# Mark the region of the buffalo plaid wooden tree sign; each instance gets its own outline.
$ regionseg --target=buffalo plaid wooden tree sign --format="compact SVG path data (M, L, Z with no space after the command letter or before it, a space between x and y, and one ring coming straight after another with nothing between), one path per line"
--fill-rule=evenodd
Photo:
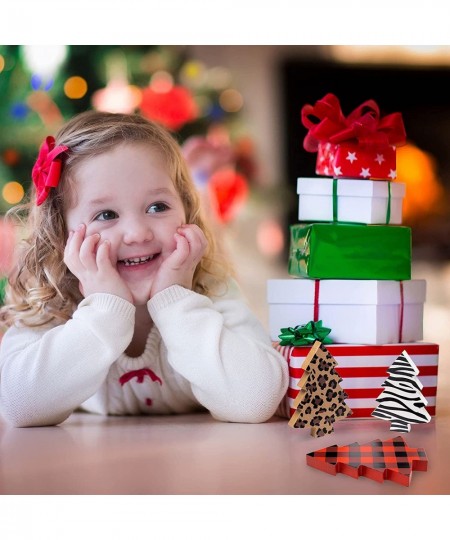
M426 423L430 421L431 417L425 407L428 403L421 392L423 386L417 377L419 370L405 350L402 353L387 370L389 376L382 385L385 388L376 400L379 404L376 409L372 412L372 416L392 422L389 430L408 433L411 427L410 424L422 423Z
M338 364L334 358L320 341L316 341L302 364L303 374L298 384L299 390L294 402L295 410L289 422L290 426L296 428L311 427L311 437L321 437L334 431L333 426L334 422L352 414L351 409L346 405L345 400L348 396L340 386L341 378L334 368Z
M363 476L379 482L389 480L409 487L413 471L427 471L428 461L424 448L410 448L401 436L384 441L377 439L365 444L354 443L343 446L334 445L307 454L306 459L308 465L333 475L340 473L356 478Z

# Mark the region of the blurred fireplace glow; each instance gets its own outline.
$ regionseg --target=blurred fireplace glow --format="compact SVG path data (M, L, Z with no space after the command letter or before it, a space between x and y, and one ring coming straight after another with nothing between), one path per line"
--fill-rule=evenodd
M402 182L406 184L406 193L403 205L403 216L404 222L416 221L431 215L440 213L445 203L445 191L438 178L437 171L436 162L432 155L422 150L410 142L405 145L397 148L397 181Z

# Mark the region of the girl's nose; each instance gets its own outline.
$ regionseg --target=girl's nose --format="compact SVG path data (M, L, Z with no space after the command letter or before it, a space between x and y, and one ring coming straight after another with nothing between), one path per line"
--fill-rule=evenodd
M136 219L131 219L124 223L123 239L124 243L128 244L137 243L143 243L152 240L154 237L153 231L148 219L142 218L138 218Z

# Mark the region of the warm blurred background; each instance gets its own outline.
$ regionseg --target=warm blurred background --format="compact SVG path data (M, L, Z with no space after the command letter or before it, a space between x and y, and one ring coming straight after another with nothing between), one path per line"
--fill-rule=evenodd
M315 156L304 151L302 145L306 130L300 122L300 108L307 103L313 103L329 92L338 95L345 115L369 98L377 102L383 115L398 111L402 113L408 140L407 145L398 149L398 180L407 184L403 223L413 229L413 278L427 278L428 294L425 309L425 339L438 342L446 336L450 320L450 156L448 139L450 135L450 46L217 46L81 46L0 46L0 279L8 274L16 232L1 218L9 208L22 200L30 184L30 172L39 146L46 135L55 133L64 121L79 112L89 109L140 113L163 124L173 132L183 146L195 180L204 197L205 206L234 263L243 289L252 307L263 323L267 326L266 280L275 277L287 277L287 236L289 224L297 221L296 180L298 176L314 176Z

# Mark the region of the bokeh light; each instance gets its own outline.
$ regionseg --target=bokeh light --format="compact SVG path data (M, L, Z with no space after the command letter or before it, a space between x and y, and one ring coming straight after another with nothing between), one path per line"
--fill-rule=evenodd
M87 83L85 79L79 76L72 76L65 81L64 88L64 92L67 97L71 99L79 99L83 97L87 93L88 87Z
M42 78L47 79L54 76L66 58L67 57L68 47L64 45L40 46L42 45L31 45L27 46L23 46L22 50L25 62L28 66L31 72L39 74Z
M0 56L2 60L0 61L3 65L2 69L0 69L0 72L3 71L7 72L13 70L16 66L16 61L13 55L7 54L9 55L0 55Z
M5 164L11 167L16 165L19 163L20 159L20 155L18 151L16 149L12 148L8 148L3 151L2 155L2 159Z
M132 113L139 105L142 99L142 93L141 89L134 85L129 85L125 82L121 80L111 80L105 88L96 91L92 96L92 104L96 110L115 113Z
M31 85L32 89L36 91L40 89L42 86L45 91L46 91L50 90L53 85L53 79L44 80L39 74L33 74L31 77Z
M233 89L226 89L221 93L219 98L219 102L222 108L227 112L233 113L238 111L242 108L243 104L243 98L241 94L237 90Z
M262 254L268 257L275 257L281 254L284 247L284 236L281 224L272 218L269 218L262 221L259 225L257 231L257 247Z
M31 86L33 90L37 90L41 87L42 83L42 78L41 76L37 74L33 74L31 78Z
M212 68L207 71L207 81L212 88L218 91L222 90L230 86L232 80L232 76L230 70L221 66L217 66Z
M212 102L206 111L206 115L210 117L214 122L219 122L223 120L226 114L224 110L219 104L220 103Z
M25 103L19 102L15 103L11 106L10 112L14 119L21 120L25 119L28 114L29 110L28 106Z
M2 190L2 197L7 203L12 205L17 204L23 199L24 195L24 189L20 182L12 181L5 184Z
M182 67L180 71L180 80L182 84L192 87L197 88L204 84L206 79L206 70L204 64L201 62L192 60L185 63Z
M151 78L150 85L153 91L157 93L166 93L170 92L173 87L174 82L171 74L165 71L156 71Z

